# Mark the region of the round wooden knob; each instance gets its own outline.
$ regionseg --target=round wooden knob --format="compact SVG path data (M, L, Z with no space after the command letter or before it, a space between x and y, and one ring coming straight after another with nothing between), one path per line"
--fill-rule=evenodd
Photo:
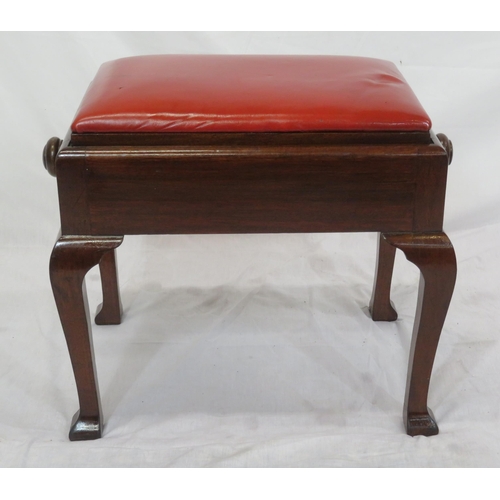
M56 165L55 163L56 157L62 143L62 140L56 137L52 137L47 143L44 148L43 153L43 162L46 169L52 176L56 177Z
M438 133L437 137L443 146L447 153L448 157L448 164L451 164L453 157L453 146L452 141L448 139L446 135L442 133Z

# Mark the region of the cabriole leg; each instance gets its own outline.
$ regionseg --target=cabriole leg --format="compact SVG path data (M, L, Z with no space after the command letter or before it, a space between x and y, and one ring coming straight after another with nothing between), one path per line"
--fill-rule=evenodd
M369 308L373 321L394 321L398 318L397 313L390 299L390 290L394 264L396 248L387 242L381 233L379 236L378 241L377 260L373 291Z
M122 308L119 291L118 279L116 261L115 250L114 249L103 254L99 263L102 286L103 298L103 302L99 307L95 319L96 324L102 325L121 324Z
M409 261L413 262L421 271L417 308L412 338L404 410L404 419L407 432L410 436L421 435L430 436L438 433L438 426L431 412L426 405L432 368L440 336L446 316L456 280L456 259L454 249L446 234L440 232L425 234L384 234L385 241L403 251Z
M101 438L102 427L100 403L94 358L86 289L84 279L88 271L100 262L103 255L120 245L123 237L85 237L61 236L55 244L50 261L50 275L53 292L66 339L75 377L80 407L73 420L69 436L71 440L81 440Z

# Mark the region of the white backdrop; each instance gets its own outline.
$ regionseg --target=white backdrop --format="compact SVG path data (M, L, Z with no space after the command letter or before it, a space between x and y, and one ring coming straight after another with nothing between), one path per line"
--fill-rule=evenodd
M496 156L500 125L500 33L295 32L180 32L72 33L0 33L1 166L0 171L0 312L0 466L500 466L500 354L498 310L500 273L500 178ZM401 319L394 323L373 323L366 314L373 278L376 241L374 234L240 235L128 237L117 252L125 314L122 326L93 328L105 424L102 440L71 444L66 437L77 402L72 372L48 279L48 260L59 224L56 183L43 169L40 153L50 136L64 136L89 82L102 62L120 57L157 53L334 54L376 57L396 62L432 119L434 132L445 132L454 144L454 159L449 172L445 228L455 246L458 259L458 282L437 356L429 400L440 425L440 436L411 438L405 435L401 418L409 343L415 308L418 272L398 254L392 295ZM98 272L93 270L87 280L92 311L100 301Z

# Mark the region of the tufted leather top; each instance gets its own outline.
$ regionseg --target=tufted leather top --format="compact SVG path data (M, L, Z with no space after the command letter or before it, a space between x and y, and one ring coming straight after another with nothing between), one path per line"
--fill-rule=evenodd
M431 121L406 81L393 63L372 58L333 56L252 56L230 55L152 55L126 58L108 62L102 65L86 93L72 125L73 133L118 132L256 132L317 131L429 131Z

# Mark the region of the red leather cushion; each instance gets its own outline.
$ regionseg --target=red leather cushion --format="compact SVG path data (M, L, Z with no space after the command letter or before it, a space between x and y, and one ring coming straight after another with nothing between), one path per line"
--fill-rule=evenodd
M229 55L156 55L125 58L103 64L88 89L72 125L72 131L78 133L107 132L244 132L298 131L428 131L432 123L394 63L370 58L334 56L251 56Z

